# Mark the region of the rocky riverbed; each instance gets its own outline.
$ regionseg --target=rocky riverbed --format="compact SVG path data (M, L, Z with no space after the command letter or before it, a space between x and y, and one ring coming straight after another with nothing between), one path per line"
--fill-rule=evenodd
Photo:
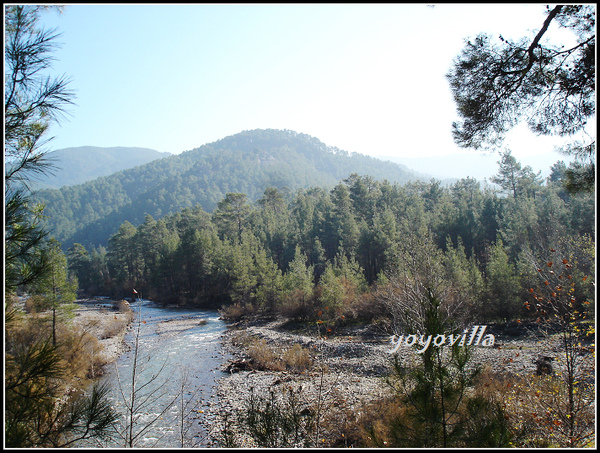
M221 376L213 388L217 398L199 406L194 412L195 423L203 425L208 435L202 445L228 447L258 447L243 423L251 398L264 401L272 397L285 407L293 396L301 412L319 424L317 429L311 428L311 437L291 446L354 446L360 419L370 405L391 394L385 379L390 373L394 356L403 364L418 360L419 356L413 348L403 345L396 349L396 355L389 352L395 347L389 335L372 325L351 325L337 328L331 334L322 326L294 325L283 318L231 324L221 336L222 355L231 358L221 365ZM494 346L474 346L472 363L484 365L493 375L502 376L526 377L539 371L540 359L550 358L553 371L560 372L560 343L551 333L514 325L489 326L484 333L494 335ZM97 337L104 363L112 362L129 349L124 339L129 323L127 311L111 310L111 301L87 301L77 309L74 323ZM156 333L163 337L178 336L206 320L193 314L156 323ZM290 356L290 351L295 351L296 356Z
M189 316L178 319L173 319L161 322L157 324L156 329L156 333L160 335L175 335L181 332L188 330L197 326L206 324L207 320L201 317Z
M211 409L209 430L214 444L242 447L256 446L252 438L240 430L237 421L247 410L251 395L266 397L272 394L284 401L290 391L296 392L300 402L320 420L319 438L311 441L311 445L343 446L346 441L344 432L335 432L341 428L355 427L366 405L390 394L384 378L390 373L393 357L390 336L377 331L373 326L355 326L336 331L336 336L325 336L292 328L282 319L244 325L232 325L223 336L223 348L235 358L223 366L224 377L219 380L217 389L218 403ZM499 375L525 376L537 372L540 357L556 357L560 355L558 342L547 335L518 332L490 327L486 333L495 335L494 345L490 347L474 347L473 363L480 363ZM249 339L258 340L275 351L284 351L296 344L310 352L312 366L300 372L282 369L262 369L253 364L253 359L248 350ZM412 347L398 348L397 357L403 363L419 359Z
M77 301L78 307L75 311L75 317L72 323L77 327L97 338L100 347L98 353L102 358L102 362L106 364L111 363L118 359L121 355L129 349L128 345L125 343L124 338L132 319L132 315L125 310L120 311L112 308L115 301L105 299L99 300L86 299Z

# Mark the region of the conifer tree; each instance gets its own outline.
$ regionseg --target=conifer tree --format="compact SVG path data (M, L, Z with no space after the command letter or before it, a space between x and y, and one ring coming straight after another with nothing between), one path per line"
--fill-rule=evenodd
M507 132L522 121L536 134L570 136L583 131L595 113L595 5L556 5L547 8L545 20L538 27L533 36L514 41L500 35L497 39L482 33L472 39L467 40L461 53L456 58L447 76L462 120L452 124L455 142L461 146L473 148L498 147ZM569 169L566 185L571 191L591 191L595 184L595 137L587 135L585 141L574 141L562 150L576 158L576 165ZM572 32L575 44L562 45L546 38L552 34L552 24Z
M32 293L41 295L40 309L50 309L52 312L52 342L55 347L56 343L57 310L68 313L74 308L72 304L76 299L77 285L77 281L68 275L67 261L66 257L62 251L60 244L53 238L43 252L48 256L48 265L46 273L32 285Z
M14 292L19 285L32 282L44 271L46 264L45 255L36 252L48 237L41 224L43 207L32 202L30 192L30 182L38 175L51 170L51 163L44 148L46 132L50 124L59 120L66 107L72 103L73 93L68 87L67 77L50 77L46 71L51 65L52 59L51 53L56 49L58 35L55 30L44 30L39 23L40 12L47 7L32 5L6 5L5 10L5 126L4 130L5 152L5 292Z

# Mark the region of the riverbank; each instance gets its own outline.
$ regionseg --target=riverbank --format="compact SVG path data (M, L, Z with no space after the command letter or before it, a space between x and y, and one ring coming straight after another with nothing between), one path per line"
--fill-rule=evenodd
M223 367L225 375L217 384L218 405L213 410L210 434L214 443L220 442L220 446L250 447L257 446L249 436L236 427L247 412L251 394L259 398L273 395L285 404L291 389L300 405L304 404L320 424L317 437L310 442L315 446L356 446L355 441L359 437L358 422L369 406L390 394L384 377L389 375L392 365L390 336L378 332L374 326L360 325L336 331L336 336L319 335L315 327L313 333L293 327L285 319L230 325L223 337L223 348L235 358ZM515 337L508 335L502 330L496 329L494 347L474 347L473 363L483 364L494 374L506 376L524 376L534 374L537 369L536 361L541 357L555 357L559 355L559 346L555 340L538 335L520 335ZM257 345L261 346L264 354L285 354L293 345L310 352L311 366L301 371L286 369L282 366L265 369L256 358ZM398 350L398 359L405 364L419 359L413 348L405 347ZM495 333L492 328L485 333Z
M99 346L97 353L99 356L99 362L104 365L109 364L117 360L121 355L129 350L129 346L125 343L124 338L133 319L133 313L127 308L118 310L113 308L113 304L117 303L117 301L106 299L99 300L89 299L76 300L78 307L74 313L73 325L78 328L96 338Z
M259 416L269 402L275 402L270 406L289 414L292 409L300 417L299 428L309 434L300 433L297 441L285 446L353 447L364 446L365 432L360 431L366 417L389 412L390 390L385 378L391 373L394 355L389 352L397 346L397 358L404 365L421 358L412 347L390 340L390 336L373 325L350 323L329 330L326 325L290 323L287 319L257 319L229 324L226 331L215 331L210 342L200 348L181 340L187 335L186 331L206 322L205 316L193 312L171 319L157 320L150 328L158 334L158 341L179 342L181 361L180 367L192 363L209 363L194 374L196 379L211 378L205 383L196 407L191 410L189 423L203 426L202 445L212 447L261 447L251 436L251 424L258 422L248 420L250 402L254 401ZM547 357L555 360L546 364L560 374L561 349L556 337L515 323L515 325L487 326L485 331L469 329L465 338L494 335L494 345L474 347L471 363L484 365L491 380L508 378L508 382L527 382L538 371L540 358ZM127 331L125 313L113 310L108 300L99 304L81 302L73 322L96 337L100 346L96 352L107 365L129 349L123 340ZM282 445L280 437L272 446Z
M116 301L109 299L82 299L76 301L78 307L75 311L74 325L93 336L98 340L103 361L107 364L114 362L130 348L124 340L125 335L129 329L134 318L134 314L127 305L120 305L124 301ZM183 317L160 322L156 326L156 333L163 336L172 336L206 323L206 318L194 316L185 316Z

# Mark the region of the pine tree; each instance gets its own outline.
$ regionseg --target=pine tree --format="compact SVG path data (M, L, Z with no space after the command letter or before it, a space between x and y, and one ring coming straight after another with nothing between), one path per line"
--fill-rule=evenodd
M33 294L37 294L41 295L40 309L50 309L52 312L52 343L55 347L57 343L56 337L57 317L57 312L61 312L65 314L71 313L74 307L72 304L76 299L77 294L77 280L69 277L66 257L62 251L60 245L56 240L52 239L42 253L46 254L48 263L46 271L43 277L36 280L31 289Z

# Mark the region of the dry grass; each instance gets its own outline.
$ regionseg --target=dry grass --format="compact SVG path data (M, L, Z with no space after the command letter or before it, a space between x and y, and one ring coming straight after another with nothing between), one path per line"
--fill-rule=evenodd
M62 330L59 338L68 372L67 374L71 376L75 379L92 379L103 374L102 367L105 363L102 354L101 356L102 347L96 337L90 333L77 327L68 330L66 329Z
M395 443L392 428L396 420L404 418L407 410L401 406L396 398L390 396L366 404L361 412L360 417L352 434L352 440L360 446L371 447L388 447Z
M80 325L58 319L56 327L56 339L62 366L66 378L63 383L65 389L71 386L78 386L77 382L93 378L101 373L101 368L104 362L100 353L102 349L97 337L93 333L90 327ZM11 325L11 335L19 339L20 344L27 345L52 338L51 315L29 314L20 317L18 321Z
M576 382L577 389L572 405L570 405L566 381L559 375L491 376L482 384L488 393L503 401L507 415L511 420L519 437L518 446L527 448L572 447L591 447L595 446L594 427L595 423L594 406L595 394L594 383Z
M102 327L102 332L100 335L100 339L104 339L111 338L119 334L125 330L129 324L130 321L126 318L114 315L113 319L109 319Z
M309 349L303 347L297 343L288 348L274 347L268 344L266 340L257 338L244 332L239 332L233 343L244 348L254 369L260 370L281 371L288 371L297 373L301 373L308 370L312 367L313 361Z
M284 371L285 368L279 356L267 343L265 339L252 339L247 348L247 352L250 357L255 368L261 370Z
M312 359L309 350L296 343L290 348L285 351L282 356L282 360L288 370L291 370L297 372L301 372L310 369L312 365Z

